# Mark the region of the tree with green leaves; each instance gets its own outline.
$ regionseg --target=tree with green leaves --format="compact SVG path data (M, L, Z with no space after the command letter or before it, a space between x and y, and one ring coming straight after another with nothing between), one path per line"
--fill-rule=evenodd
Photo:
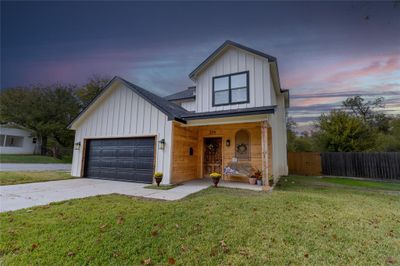
M10 123L18 125L34 132L42 139L42 154L44 155L47 151L47 143L49 138L54 138L61 146L72 146L73 140L73 133L65 128L73 117L77 115L80 109L78 98L75 95L75 86L65 86L58 84L53 86L41 87L17 88L4 89L0 93L0 121L3 123Z
M84 107L88 105L94 98L95 96L101 92L101 91L111 79L110 77L106 76L94 75L94 76L90 78L86 84L78 89L77 88L76 94L79 99L81 102L81 106Z
M318 129L314 136L319 147L320 151L342 152L363 151L372 150L375 144L375 135L367 123L365 123L363 119L357 116L352 115L342 110L334 110L327 114L322 114L316 125Z

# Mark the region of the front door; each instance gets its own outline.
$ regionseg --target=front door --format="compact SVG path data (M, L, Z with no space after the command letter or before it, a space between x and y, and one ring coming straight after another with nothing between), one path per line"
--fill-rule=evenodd
M205 177L209 177L209 174L213 172L217 172L222 174L222 138L205 138L204 141L204 159L203 176Z

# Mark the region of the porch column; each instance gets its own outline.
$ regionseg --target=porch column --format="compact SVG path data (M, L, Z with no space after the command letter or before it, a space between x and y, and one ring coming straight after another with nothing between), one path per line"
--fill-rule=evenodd
M261 124L262 144L262 162L263 180L263 184L264 184L263 188L264 190L268 190L270 189L269 182L269 175L268 154L268 122L266 121L262 121Z

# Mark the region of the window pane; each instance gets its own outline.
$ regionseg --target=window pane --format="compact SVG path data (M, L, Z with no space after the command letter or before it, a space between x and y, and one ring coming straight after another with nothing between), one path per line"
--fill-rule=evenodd
M232 103L238 102L242 102L247 101L247 89L245 88L241 89L236 89L232 90L231 95L232 99Z
M247 73L242 73L244 74L235 75L231 76L231 88L247 87Z
M225 90L229 89L229 77L223 77L219 78L215 78L214 81L214 90L216 91Z
M6 140L5 146L8 147L22 147L23 145L23 143L24 137L18 136L7 135Z
M220 92L215 92L214 97L214 104L219 105L217 104L222 104L229 103L229 91L218 91Z

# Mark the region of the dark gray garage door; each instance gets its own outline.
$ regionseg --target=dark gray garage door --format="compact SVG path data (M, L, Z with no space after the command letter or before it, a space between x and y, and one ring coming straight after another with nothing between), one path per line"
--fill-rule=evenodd
M129 181L147 183L152 183L154 160L154 138L124 138L122 139L102 139L88 140L86 146L85 176L91 178L107 179L125 181Z

